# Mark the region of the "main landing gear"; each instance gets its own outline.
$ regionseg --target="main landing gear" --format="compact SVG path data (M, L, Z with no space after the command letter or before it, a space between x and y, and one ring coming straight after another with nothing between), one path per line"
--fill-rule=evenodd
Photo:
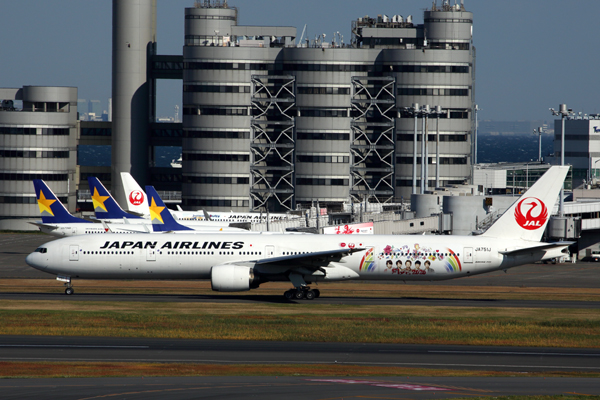
M289 300L295 299L298 300L306 299L308 300L312 300L319 297L320 293L319 289L310 289L310 287L304 286L304 287L287 290L284 294L284 297Z

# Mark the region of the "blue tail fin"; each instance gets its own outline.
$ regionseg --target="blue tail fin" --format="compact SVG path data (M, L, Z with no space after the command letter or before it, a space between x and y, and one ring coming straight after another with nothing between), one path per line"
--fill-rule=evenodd
M69 213L69 212L43 180L35 179L33 181L36 197L43 223L53 224L62 223L89 223L89 221L75 217Z
M88 177L88 181L92 197L93 205L96 218L101 219L118 219L122 218L139 219L140 217L126 212L122 209L103 185L96 177Z
M166 206L155 190L153 186L146 186L146 193L148 197L151 221L152 221L153 230L159 232L170 231L193 230L193 229L180 224L175 220Z

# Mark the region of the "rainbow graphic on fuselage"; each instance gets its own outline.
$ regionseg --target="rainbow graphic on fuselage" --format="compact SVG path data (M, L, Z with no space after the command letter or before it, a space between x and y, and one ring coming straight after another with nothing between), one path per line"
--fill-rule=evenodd
M361 261L360 268L361 271L366 271L370 272L375 270L376 265L374 259L374 248L369 248L366 252Z
M448 256L443 259L444 265L445 267L448 272L460 272L462 269L459 257L450 249L447 249L448 251L449 256Z

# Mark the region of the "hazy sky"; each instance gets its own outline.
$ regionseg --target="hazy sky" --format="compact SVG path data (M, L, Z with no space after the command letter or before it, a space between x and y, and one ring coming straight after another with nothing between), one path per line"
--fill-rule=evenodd
M564 103L576 111L599 114L600 74L600 0L465 0L466 9L474 13L474 44L477 50L476 73L476 100L482 109L480 119L503 120L552 120L548 108ZM111 34L112 2L108 0L29 0L13 1L3 0L0 4L0 23L3 39L0 45L0 87L21 87L25 85L77 86L80 99L100 99L105 109L111 93ZM380 0L376 1L338 0L317 1L313 0L292 1L284 0L229 0L229 5L239 7L239 25L273 25L298 27L298 37L306 23L308 36L311 40L318 34L326 33L329 40L337 30L342 33L346 43L350 42L350 22L364 15L388 14L413 15L414 23L423 24L423 10L432 6L432 0ZM182 54L183 38L184 8L193 6L195 0L158 0L158 54ZM175 103L181 105L181 81L161 81L159 85L158 116L173 116Z

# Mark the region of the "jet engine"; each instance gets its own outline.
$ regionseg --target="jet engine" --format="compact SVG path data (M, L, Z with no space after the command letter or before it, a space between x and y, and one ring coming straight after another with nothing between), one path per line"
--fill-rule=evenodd
M213 291L231 292L240 291L246 291L258 286L257 285L253 285L254 277L253 269L247 266L231 265L221 265L212 267L211 272L211 286Z

